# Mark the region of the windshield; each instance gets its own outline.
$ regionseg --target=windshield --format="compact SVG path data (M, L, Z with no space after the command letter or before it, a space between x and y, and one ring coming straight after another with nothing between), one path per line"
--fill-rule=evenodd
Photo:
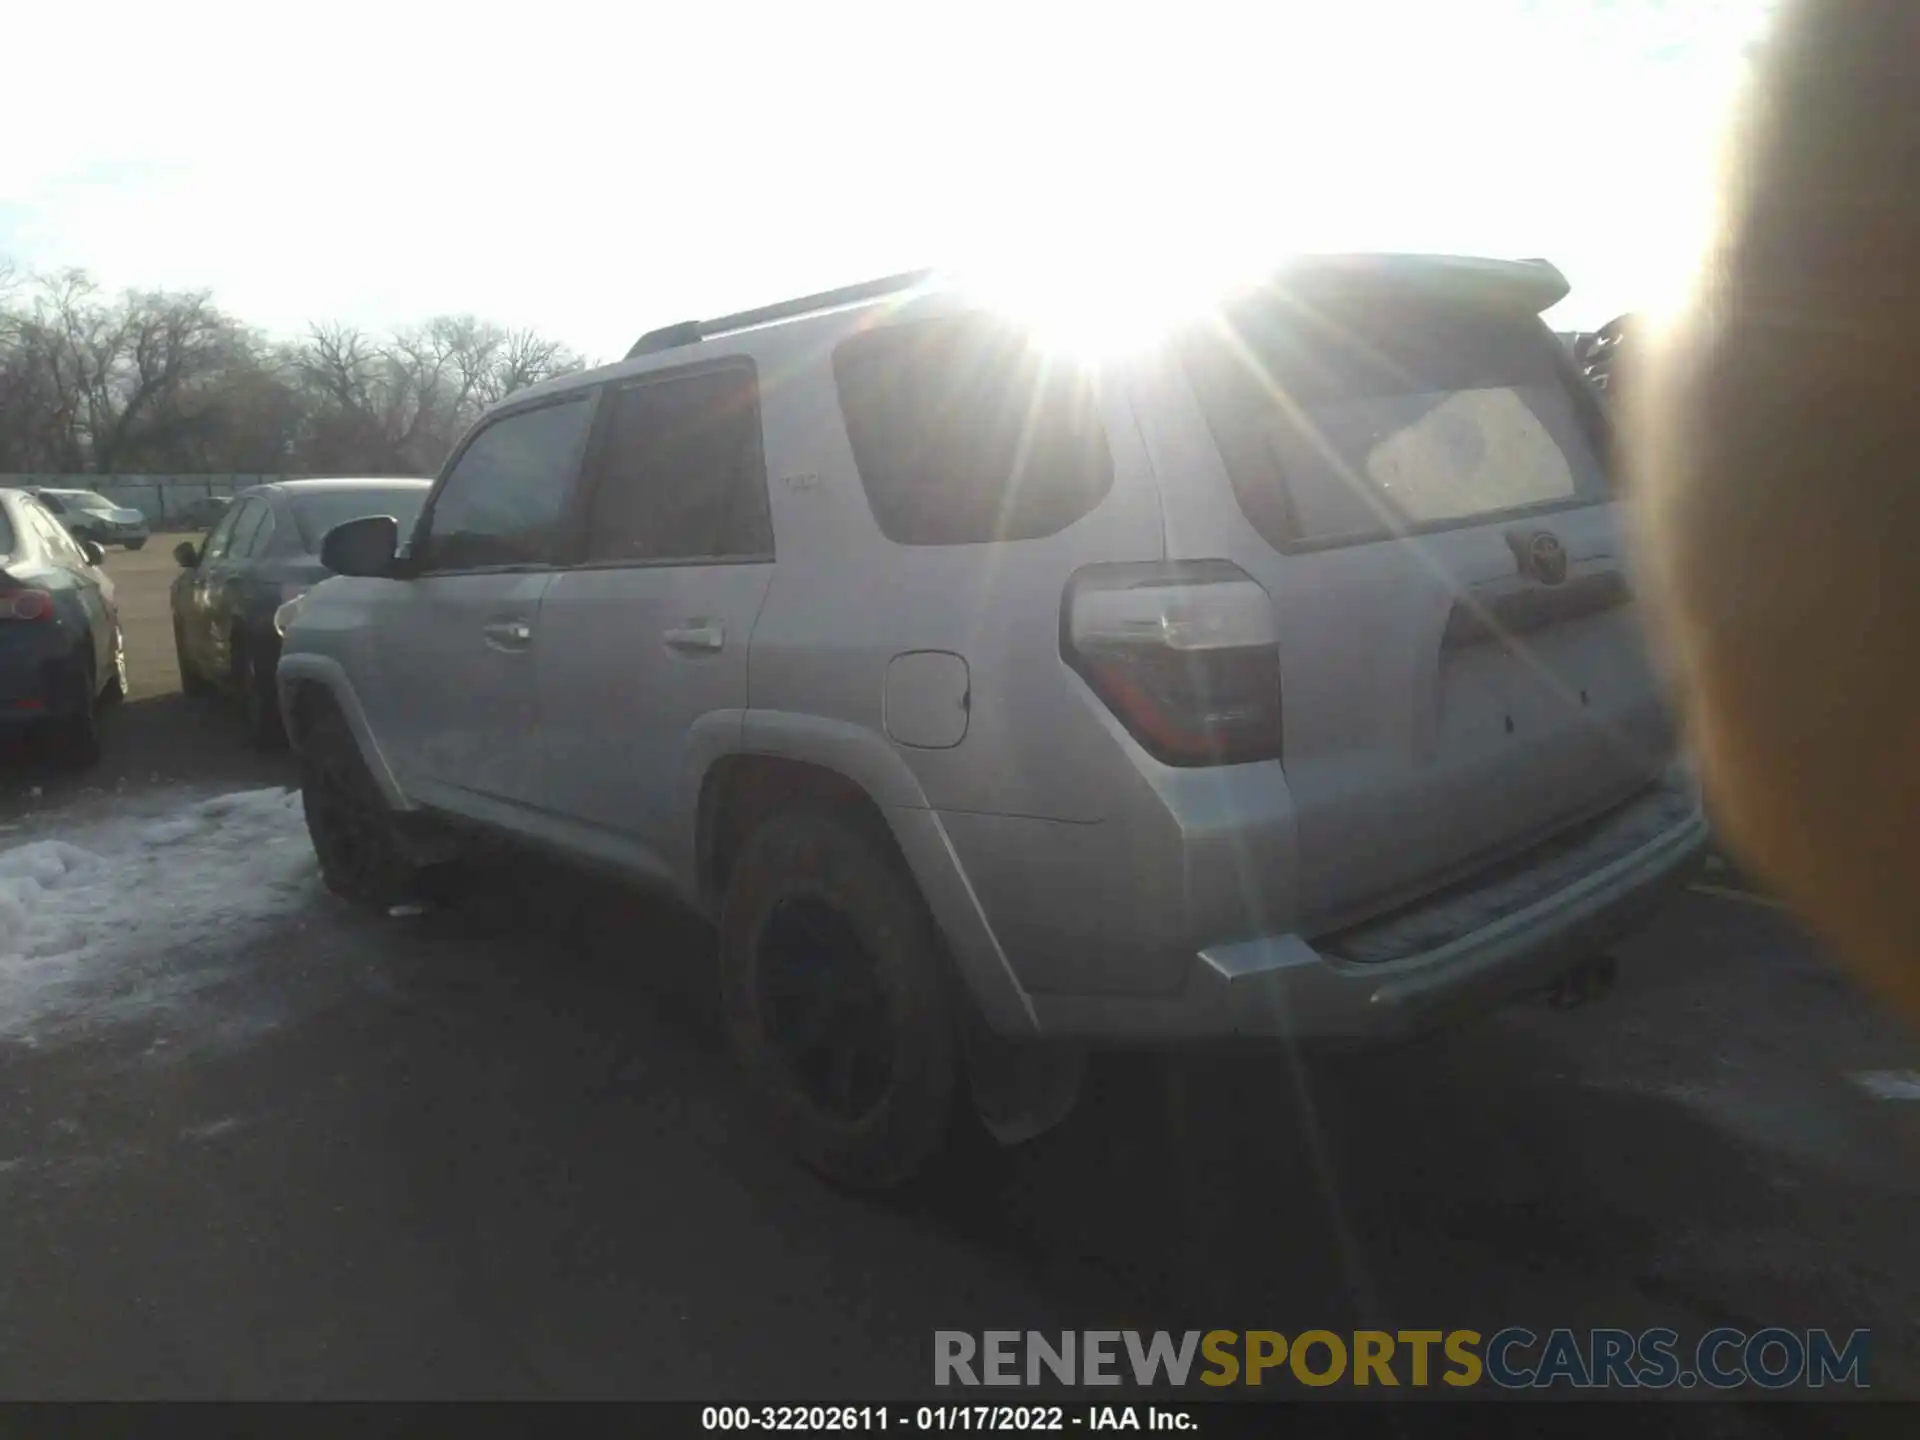
M1227 336L1211 332L1187 346L1186 363L1244 509L1270 543L1335 542L1474 520L1502 513L1607 496L1607 485L1590 426L1547 329L1529 313L1488 313L1426 300L1335 305L1265 302L1229 316Z
M403 536L411 529L427 493L427 486L413 487L388 487L317 492L296 497L294 504L304 547L310 553L316 553L325 534L334 527L355 519L377 515L387 515L395 518Z
M70 508L78 508L95 511L111 511L120 508L105 497L93 492L55 491L49 493Z

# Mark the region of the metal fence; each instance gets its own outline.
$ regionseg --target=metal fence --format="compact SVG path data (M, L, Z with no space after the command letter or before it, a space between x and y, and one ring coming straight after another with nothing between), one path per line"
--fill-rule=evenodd
M212 497L230 497L257 484L296 477L281 475L142 475L44 474L36 475L0 475L0 487L42 486L46 488L92 490L121 506L140 510L155 530L188 525L195 519L195 505Z

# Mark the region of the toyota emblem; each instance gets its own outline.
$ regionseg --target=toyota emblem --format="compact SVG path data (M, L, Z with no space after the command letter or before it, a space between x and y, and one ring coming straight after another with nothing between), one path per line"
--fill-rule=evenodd
M1564 582L1567 576L1568 561L1564 546L1554 534L1548 531L1539 531L1529 539L1526 549L1527 568L1540 583L1550 586L1556 586Z

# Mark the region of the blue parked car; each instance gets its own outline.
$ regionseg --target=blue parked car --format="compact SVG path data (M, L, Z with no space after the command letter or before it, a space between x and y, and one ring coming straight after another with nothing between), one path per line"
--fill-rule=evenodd
M113 581L99 569L106 555L97 542L75 538L36 497L17 489L0 489L0 729L34 729L58 746L61 755L77 764L91 764L100 754L98 705L125 697L128 670Z

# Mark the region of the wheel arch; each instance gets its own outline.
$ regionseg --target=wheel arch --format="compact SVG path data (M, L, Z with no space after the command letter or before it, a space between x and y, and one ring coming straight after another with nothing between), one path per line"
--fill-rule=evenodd
M289 739L296 751L321 707L331 707L344 719L369 770L388 805L397 811L414 809L400 786L368 722L363 709L343 668L331 657L309 654L282 655L277 668L276 684L283 722Z
M900 849L884 814L861 784L824 765L777 755L738 751L715 759L703 778L696 809L695 870L697 891L703 908L716 914L739 850L758 825L774 814L803 806L826 808L844 814L885 842L897 855Z
M991 1027L1006 1035L1029 1035L1038 1032L1034 1008L996 937L936 813L898 751L880 735L847 722L751 710L741 728L741 748L711 755L701 773L692 815L691 888L708 916L718 915L730 864L752 829L768 816L799 805L825 806L855 819L891 849L928 908L956 970Z

